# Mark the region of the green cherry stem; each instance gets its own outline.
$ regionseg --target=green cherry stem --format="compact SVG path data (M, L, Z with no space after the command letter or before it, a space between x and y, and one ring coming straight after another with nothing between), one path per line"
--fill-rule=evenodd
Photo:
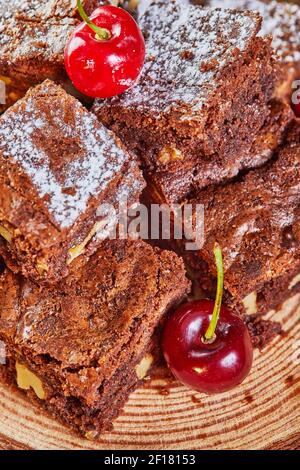
M77 0L77 7L80 15L84 22L89 26L92 31L96 33L96 36L95 36L97 40L107 40L111 38L111 34L110 33L107 29L99 27L92 22L86 13L80 0Z
M202 340L207 343L211 343L215 341L216 337L215 333L219 318L221 308L222 304L223 291L224 279L224 273L222 251L220 245L216 242L214 248L214 253L217 271L217 290L215 302L212 316L210 324Z

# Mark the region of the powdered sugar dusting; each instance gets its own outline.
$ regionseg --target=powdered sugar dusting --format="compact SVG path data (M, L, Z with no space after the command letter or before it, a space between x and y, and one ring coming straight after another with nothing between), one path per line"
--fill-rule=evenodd
M273 0L266 2L258 0L207 0L206 5L212 8L221 8L246 9L259 12L264 19L260 33L262 35L267 35L271 34L273 37L273 46L276 52L283 61L287 62L300 61L300 7L295 4L278 2Z
M62 61L64 48L69 35L73 32L75 26L79 24L76 0L0 0L0 43L2 60L5 53L5 61L9 63L38 53L41 59L50 57L53 61L53 54L60 54L60 61ZM83 0L82 2L87 11L93 10L101 0Z
M7 19L8 18L19 14L21 15L26 13L26 18L37 18L38 16L42 16L48 18L51 14L55 5L56 0L10 0L9 2L5 0L0 0L0 9L1 17L3 13Z
M76 220L87 208L91 196L98 197L106 188L110 182L122 168L125 162L130 157L117 145L112 133L103 126L99 124L95 116L88 112L75 99L65 96L72 111L72 124L66 121L63 108L58 107L58 99L52 101L53 93L58 87L48 81L43 84L3 115L0 121L0 150L2 157L7 158L18 164L31 180L41 198L47 197L44 203L58 226L65 228L72 226ZM79 150L73 154L74 149L68 150L73 155L66 156L62 172L53 171L53 159L44 147L38 146L35 140L37 135L41 136L45 142L54 135L79 142L80 146ZM44 99L48 108L46 113L38 104L38 100ZM72 188L72 194L65 193L64 188ZM41 94L45 94L46 98L41 98ZM26 106L24 111L24 102Z
M0 27L0 43L2 55L8 64L13 64L18 60L26 59L27 62L31 57L39 57L40 60L49 58L53 61L57 57L62 63L65 44L69 36L73 31L77 23L74 19L63 19L58 23L49 20L47 23L21 22L12 20L4 26Z
M6 19L14 16L22 18L38 20L36 19L47 19L55 17L61 17L61 18L73 16L76 10L77 0L4 0L0 0L0 13L1 17L5 16ZM86 9L90 1L81 0Z
M158 112L168 112L172 107L182 111L182 104L186 104L197 113L204 106L209 95L219 86L218 75L221 70L233 61L233 52L237 50L244 51L257 31L258 18L249 12L234 12L223 10L215 10L211 11L188 4L179 0L170 0L169 2L157 1L149 8L141 18L140 25L145 34L147 55L143 74L138 84L119 98L112 99L113 101L129 107L140 108Z

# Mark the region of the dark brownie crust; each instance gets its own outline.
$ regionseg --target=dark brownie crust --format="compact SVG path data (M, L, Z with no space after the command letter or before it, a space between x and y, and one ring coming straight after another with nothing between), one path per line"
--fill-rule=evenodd
M95 242L97 231L101 231L98 225L104 217L99 210L101 204L111 203L117 210L120 200L127 198L129 205L138 202L140 194L144 186L144 181L133 156L127 153L118 139L98 122L94 115L88 112L77 100L66 94L64 90L50 81L46 81L31 91L0 118L0 203L0 251L11 269L40 282L53 282L68 274L68 266L74 256L74 249L84 243L83 252L90 240ZM94 249L99 245L93 243Z
M225 284L229 300L234 303L242 303L248 295L248 302L255 301L258 310L261 314L267 309L275 307L299 289L299 280L297 276L300 272L299 257L300 250L299 233L299 208L300 198L299 194L300 166L300 120L294 120L290 125L284 142L279 148L270 162L263 167L252 171L233 182L218 188L214 187L202 191L190 202L204 204L205 222L204 247L198 252L188 254L195 262L200 261L203 277L200 283L209 286L211 277L215 275L213 255L213 245L217 240L223 248L225 271Z
M249 12L230 12L204 9L186 5L176 0L168 2L156 2L139 21L146 38L147 59L143 74L138 84L131 90L119 97L96 103L93 110L100 119L114 130L133 149L137 150L147 171L167 170L176 164L179 170L187 166L195 168L199 165L217 161L222 162L224 173L229 175L232 167L241 153L247 154L257 133L269 115L268 101L273 91L274 71L269 40L256 37L260 26L260 16ZM202 185L201 176L198 184Z
M179 302L189 290L189 283L186 279L183 263L174 253L155 250L141 241L129 242L104 242L100 250L85 263L82 258L75 261L70 274L66 279L52 288L44 289L6 270L2 273L0 281L0 339L6 343L9 354L8 370L4 367L7 375L13 375L10 379L16 381L16 373L13 369L16 362L24 366L36 376L41 383L40 403L58 417L83 434L90 431L100 432L111 427L111 420L119 412L130 392L140 381L142 377L137 367L141 360L152 348L151 339L155 329L165 312Z

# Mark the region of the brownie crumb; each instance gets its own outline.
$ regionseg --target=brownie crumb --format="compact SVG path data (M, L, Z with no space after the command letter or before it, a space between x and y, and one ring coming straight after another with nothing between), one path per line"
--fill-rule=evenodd
M66 187L62 189L62 191L63 193L71 196L75 196L76 192L76 189L73 187Z

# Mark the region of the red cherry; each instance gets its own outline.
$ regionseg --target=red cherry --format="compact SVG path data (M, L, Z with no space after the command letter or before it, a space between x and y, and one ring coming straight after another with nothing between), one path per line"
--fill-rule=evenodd
M142 70L145 58L145 45L143 36L138 26L130 14L121 8L110 5L102 6L95 10L90 18L86 15L80 2L78 0L78 9L84 21L75 30L68 42L65 51L65 64L68 75L76 88L85 95L95 98L105 98L114 96L122 93L134 85Z
M177 379L182 383L200 392L210 394L225 392L239 385L248 375L252 366L253 352L250 336L244 323L240 318L225 307L221 308L220 316L215 333L216 339L211 343L204 342L203 338L211 320L214 306L214 302L207 300L199 300L182 305L168 321L164 329L162 345L164 356L169 367Z
M222 253L220 247L216 244L214 251L216 260L218 275L218 283L216 299L215 303L209 300L201 300L188 303L179 307L166 323L163 333L162 346L164 356L169 367L177 379L182 383L200 392L211 394L225 392L239 385L249 373L253 362L253 349L249 333L242 319L227 308L221 305L223 289L223 268Z

